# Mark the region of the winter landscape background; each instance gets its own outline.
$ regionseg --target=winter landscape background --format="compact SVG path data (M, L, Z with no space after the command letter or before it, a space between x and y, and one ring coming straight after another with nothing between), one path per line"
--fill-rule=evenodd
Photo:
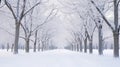
M120 63L119 53L120 49L119 43L120 41L119 36L120 32L119 11L119 6L120 0L0 0L0 66L3 67L35 67L86 67L90 66L91 67L118 67L120 66L119 61Z

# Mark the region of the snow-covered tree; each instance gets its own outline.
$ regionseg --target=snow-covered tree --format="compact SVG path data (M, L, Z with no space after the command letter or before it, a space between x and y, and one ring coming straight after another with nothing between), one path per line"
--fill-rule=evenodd
M15 35L14 48L14 54L17 54L18 52L18 44L19 40L20 28L21 23L25 15L29 13L30 11L41 3L41 1L38 2L27 9L25 8L29 6L25 5L28 4L28 0L12 0L14 1L8 0L4 0L5 4L8 8L12 14L14 18L15 22Z
M97 5L101 4L97 2L99 1L95 0L90 0L90 2L94 5L96 9L104 20L107 25L109 26L113 33L114 45L114 57L119 57L119 34L120 26L118 21L119 19L119 6L120 0L114 0L112 1L113 5L113 10L114 16L113 14L114 18L114 23L113 21L112 25L106 17L101 8ZM110 1L112 0L108 0Z

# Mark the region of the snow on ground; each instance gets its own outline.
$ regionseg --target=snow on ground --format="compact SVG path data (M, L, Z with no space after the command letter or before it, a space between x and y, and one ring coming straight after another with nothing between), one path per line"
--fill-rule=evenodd
M0 67L120 67L120 58L113 58L111 50L108 50L104 52L106 53L102 56L100 56L98 55L96 50L95 49L94 54L92 54L86 53L88 54L77 52L71 51L63 49L56 49L58 50L53 50L41 52L33 53L34 52L26 53L22 52L24 51L20 51L18 55L14 55L10 52L2 51L4 50L0 51Z

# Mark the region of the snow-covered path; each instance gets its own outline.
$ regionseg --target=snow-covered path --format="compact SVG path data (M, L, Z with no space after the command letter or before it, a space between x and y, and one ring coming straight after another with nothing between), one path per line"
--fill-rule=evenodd
M59 49L55 50L47 51L43 52L31 53L27 54L25 53L21 53L17 55L14 55L10 53L4 53L4 54L0 52L1 53L0 56L0 67L120 67L120 58L113 58L110 54L110 56L108 55L100 56L96 54L88 54L76 52L71 51L63 49Z

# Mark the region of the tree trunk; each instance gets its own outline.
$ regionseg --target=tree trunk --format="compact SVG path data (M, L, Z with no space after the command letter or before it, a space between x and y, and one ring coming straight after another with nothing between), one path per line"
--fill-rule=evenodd
M87 53L87 36L84 41L84 52Z
M29 38L28 38L24 41L26 41L25 49L26 53L29 53Z
M35 40L34 47L34 52L36 52L36 42Z
M102 25L100 25L98 29L98 33L99 43L99 48L98 49L99 55L103 55L103 40L102 29Z
M9 42L7 45L7 51L9 51Z
M34 52L36 52L36 48L37 38L37 29L35 33L35 37L34 48Z
M42 47L41 51L44 51L44 45L42 43Z
M114 57L119 57L119 32L117 31L118 32L113 32L114 42Z
M71 49L73 52L74 48L73 50L73 45L71 45Z
M38 51L40 51L40 44L38 44Z
M114 57L119 57L119 31L118 24L119 26L118 21L119 15L118 17L119 13L119 10L118 12L119 6L118 8L119 4L117 0L114 0L114 20L115 30L113 30L114 43Z
M16 22L16 23L15 27L16 25L15 29L15 34L14 47L14 54L18 54L18 48L19 36L20 27L20 23Z
M77 51L79 51L79 44L77 44Z
M80 52L82 52L82 41L80 41Z
M92 41L92 39L88 40L90 41L89 44L89 52L90 54L93 53L93 49L92 44L93 46Z

